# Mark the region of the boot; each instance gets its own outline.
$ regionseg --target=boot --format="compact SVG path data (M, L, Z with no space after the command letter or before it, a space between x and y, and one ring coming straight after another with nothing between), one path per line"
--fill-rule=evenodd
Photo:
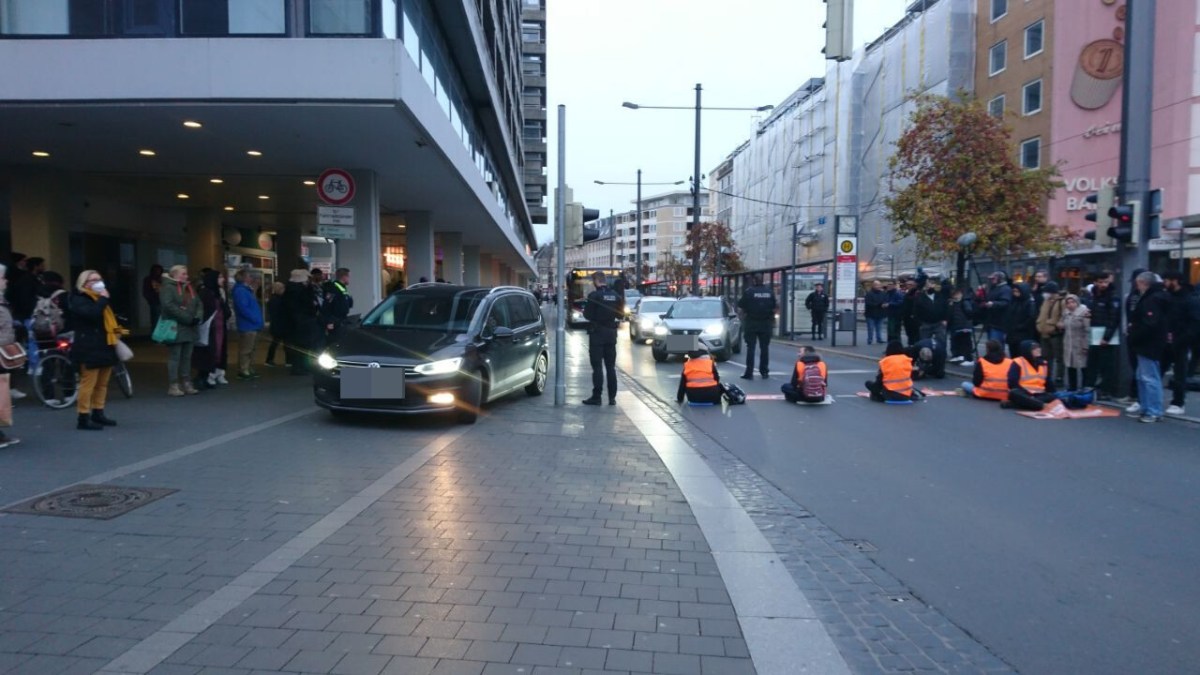
M184 378L181 382L181 386L184 393L188 395L194 395L199 394L199 390L193 385L190 379Z
M93 421L88 413L78 413L77 430L101 430L105 427Z
M214 371L215 379L215 384L224 385L230 384L226 377L226 373L225 369L217 369Z
M198 383L203 389L205 384L208 388L215 388L217 384L217 372L219 372L215 369L209 373L206 380Z
M182 389L178 383L170 383L167 394L170 397L181 397L185 395L184 391Z
M117 426L117 422L107 417L103 409L94 409L91 414L91 420L94 422L103 426L113 427Z

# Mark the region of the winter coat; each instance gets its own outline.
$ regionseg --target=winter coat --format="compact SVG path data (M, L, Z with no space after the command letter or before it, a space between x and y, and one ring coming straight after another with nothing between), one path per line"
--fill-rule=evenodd
M237 328L237 332L254 332L261 331L264 325L262 309L251 287L243 283L237 282L233 290L233 302Z
M282 339L287 335L286 316L283 310L283 295L277 295L273 294L267 301L267 314L270 324L270 333L272 337Z
M1200 334L1200 296L1191 289L1186 287L1174 292L1168 291L1169 323L1169 330L1173 344L1182 344L1186 350L1188 345L1195 343Z
M869 319L879 319L886 318L888 312L884 304L888 302L888 297L887 292L881 289L872 289L867 292L864 299L865 307L865 317Z
M315 290L310 283L288 282L283 298L284 313L286 317L287 333L284 339L299 348L317 348L324 331L319 322L319 305Z
M211 287L201 287L200 294L204 322L213 317L208 328L208 338L206 346L198 346L194 349L192 357L192 366L203 374L219 367L223 361L222 357L227 348L227 341L225 331L225 322L227 318L221 296Z
M1009 305L1012 301L1012 288L1005 282L992 287L987 291L986 301L993 304L986 309L984 318L987 326L1002 329L1006 326Z
M887 311L887 316L891 319L903 319L903 308L905 297L904 293L898 289L894 289L887 293L887 300L888 304Z
M73 363L91 368L111 367L117 363L115 347L108 344L108 333L105 328L104 311L110 304L109 298L100 296L95 299L81 292L72 292L68 304L74 335L70 349L70 357Z
M175 343L195 342L198 336L197 327L202 319L202 304L194 289L188 284L179 282L173 279L168 275L164 275L160 290L161 309L163 318L175 320L178 324L178 330Z
M1154 283L1145 293L1140 296L1130 316L1129 338L1129 346L1138 356L1160 361L1167 345L1168 323L1168 309L1169 297L1161 283Z
M1079 305L1073 312L1065 311L1065 306L1060 322L1063 328L1063 365L1068 368L1086 368L1090 338L1091 320L1089 316L1089 311L1084 305Z
M963 300L957 301L951 300L948 306L948 330L952 332L963 330L969 330L973 328L973 323L972 316L974 312L972 301L964 296Z
M1007 305L1004 317L1003 327L1009 344L1017 344L1022 341L1036 339L1037 329L1037 318L1035 306L1027 285L1020 283L1016 285L1021 293L1021 298L1017 298L1010 293L1010 300Z
M1120 329L1121 315L1120 299L1111 285L1103 294L1097 290L1091 295L1089 307L1092 315L1090 320L1092 326L1105 328L1104 339L1111 342Z
M1066 293L1057 293L1042 303L1036 322L1037 331L1041 339L1045 339L1063 334L1059 326L1063 316Z
M940 292L936 292L932 295L925 292L917 292L913 302L913 316L922 324L934 324L948 320L949 308L947 297Z
M806 296L805 306L813 315L823 315L827 313L830 303L829 296L823 292L819 294L815 291Z

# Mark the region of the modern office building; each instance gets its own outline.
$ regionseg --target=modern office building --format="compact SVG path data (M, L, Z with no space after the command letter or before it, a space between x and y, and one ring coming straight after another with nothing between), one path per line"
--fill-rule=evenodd
M525 42L525 24L545 25L542 3L519 0L444 2L421 0L4 0L0 10L0 191L0 255L12 250L47 258L52 269L71 275L92 266L108 277L119 311L146 318L137 283L153 264L187 263L192 269L248 264L272 278L285 276L305 252L352 269L357 307L368 308L398 276L484 283L522 283L533 275L532 205L545 201L528 192L526 114L534 112L525 86L545 87L545 78L525 77L535 41ZM318 187L345 209L318 220ZM316 185L326 169L345 170Z
M546 15L545 0L521 0L521 39L522 105L523 115L522 142L525 155L523 176L526 204L534 224L546 224L548 220L547 125Z

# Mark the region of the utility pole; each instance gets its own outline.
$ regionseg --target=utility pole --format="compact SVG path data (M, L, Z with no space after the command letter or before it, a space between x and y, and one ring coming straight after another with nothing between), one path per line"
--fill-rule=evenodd
M565 309L564 287L565 271L565 233L566 207L565 156L565 105L559 105L557 110L558 118L558 185L556 211L556 264L557 270L555 292L557 299L555 330L556 339L555 346L555 376L554 405L560 407L565 404Z
M642 282L642 213L641 205L642 197L641 189L642 187L642 171L639 167L637 171L636 224L636 269L635 273L636 283L636 288L640 291L640 286Z
M615 261L614 248L616 233L615 221L613 209L610 209L610 216L609 220L610 230L610 245L609 268L615 268Z
M702 87L698 82L695 86L695 131L694 154L693 195L693 215L690 234L692 241L692 263L691 286L692 295L699 296L699 281L700 261L697 238L699 234L700 200L700 154L701 132L701 97Z

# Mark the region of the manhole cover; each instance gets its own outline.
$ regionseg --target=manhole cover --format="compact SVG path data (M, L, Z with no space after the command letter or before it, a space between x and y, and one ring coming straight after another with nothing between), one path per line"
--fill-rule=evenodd
M2 510L9 513L100 519L111 519L171 494L178 490L162 488L136 488L107 485L82 484L35 498Z

